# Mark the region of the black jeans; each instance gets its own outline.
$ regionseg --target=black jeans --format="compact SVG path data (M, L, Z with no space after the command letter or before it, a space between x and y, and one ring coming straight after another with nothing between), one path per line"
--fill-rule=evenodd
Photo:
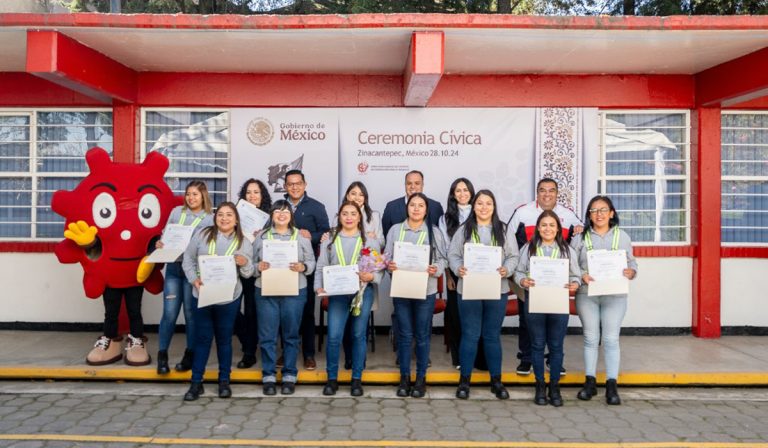
M448 346L450 353L453 366L459 365L459 348L461 336L461 329L460 314L458 308L458 294L456 290L451 290L446 288L447 292L447 300L444 318L445 341ZM458 283L458 278L451 272L446 273L453 278L454 284Z
M522 362L532 362L531 353L531 341L529 333L527 320L528 314L528 309L527 302L518 298L519 322L518 349L519 350L517 356Z
M141 312L141 307L142 297L144 286L134 286L136 287L118 288L106 287L103 296L105 310L104 327L104 335L110 338L115 338L119 336L118 331L118 322L122 299L125 297L125 303L130 325L130 332L133 337L143 337L143 320Z
M258 329L255 296L255 278L250 278L246 279L241 276L241 281L243 289L243 303L244 313L238 312L235 321L234 332L241 344L243 354L249 356L255 356L257 345L258 347Z
M300 328L300 332L302 337L302 352L304 358L314 358L316 349L315 344L316 325L315 316L315 292L313 287L314 283L314 274L307 276L307 299L304 306Z

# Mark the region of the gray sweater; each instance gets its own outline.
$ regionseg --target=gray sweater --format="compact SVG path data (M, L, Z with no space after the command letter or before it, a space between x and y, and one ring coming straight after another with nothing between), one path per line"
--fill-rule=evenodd
M502 266L507 269L507 276L498 280L501 282L501 294L509 293L509 283L506 279L512 276L518 264L520 254L514 234L507 227L505 235L505 241L502 252ZM458 276L459 268L464 265L464 245L466 241L464 235L466 222L458 228L451 241L448 253L448 258L451 270ZM489 225L485 226L478 226L478 235L480 242L485 245L491 245L492 241L492 227ZM459 278L457 289L458 293L462 293L463 289L463 279Z
M321 243L319 255L317 259L316 270L314 278L314 289L317 290L323 287L323 267L336 265L340 264L336 251L334 247L329 247L332 239L330 236L327 240ZM357 243L358 233L353 236L345 236L341 233L336 237L340 240L346 262L348 266L354 254L353 253ZM367 238L363 246L380 252L381 248L379 242L374 239ZM373 283L379 284L382 274L380 270L379 272L374 273Z
M306 288L307 284L306 276L311 274L314 271L316 263L310 240L300 235L297 236L298 248L298 261L304 264L306 268L305 272L299 273L299 289ZM256 287L261 288L261 274L257 266L259 262L263 261L262 255L263 245L263 241L268 239L267 231L261 231L256 237L253 244L254 275L256 278L255 283ZM289 231L281 235L272 227L273 236L274 240L287 241L291 239L292 233Z
M625 250L627 255L627 268L634 269L637 273L638 267L637 262L633 254L631 240L628 234L619 228L619 233L618 250ZM571 246L578 255L579 266L583 273L588 273L587 252L587 248L583 240L583 234L575 235L571 242ZM592 242L593 250L611 250L612 246L614 231L615 227L602 236L590 229L590 237ZM587 289L586 285L582 285L577 293L587 293ZM627 295L619 295L616 297L623 297Z
M529 242L520 250L520 260L514 275L514 282L522 287L521 282L524 279L528 277L529 269L530 267ZM578 258L576 252L570 247L568 247L569 253L569 282L575 282L581 285L581 272L578 263ZM553 251L556 247L556 243L551 245L542 245L540 246L545 257L551 256Z
M195 234L192 239L184 254L183 259L182 267L187 278L190 283L199 278L199 273L198 257L201 256L209 255L208 231L202 231ZM244 266L238 267L239 273L242 277L247 278L253 275L254 267L252 260L252 247L247 240L236 249L233 255L240 255L245 257L247 261ZM217 235L214 255L225 255L231 243L235 237L234 232L228 237L220 233ZM242 287L239 276L237 282L233 297L234 300L242 294ZM193 295L198 298L198 290L193 287Z
M437 293L437 284L438 278L442 276L448 264L447 255L447 245L442 233L438 228L433 226L433 235L434 239L433 243L434 249L432 261L432 265L438 266L436 273L428 278L427 295L433 294ZM401 227L404 229L403 241L415 244L418 242L421 232L427 232L427 226L425 222L415 231L411 229L406 223L399 223L391 227L386 238L387 244L384 252L392 261L394 250L394 243L400 240ZM428 234L422 244L426 245L429 244Z

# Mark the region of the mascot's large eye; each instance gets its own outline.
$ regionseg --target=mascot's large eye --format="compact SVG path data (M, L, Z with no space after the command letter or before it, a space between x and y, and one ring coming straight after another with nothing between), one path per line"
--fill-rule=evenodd
M102 192L94 199L92 206L92 213L94 221L97 227L102 228L108 228L113 224L116 218L117 212L116 204L113 196L106 192Z
M139 203L139 219L144 226L148 228L154 228L159 224L161 212L160 209L160 204L158 198L153 194L146 194L141 199Z

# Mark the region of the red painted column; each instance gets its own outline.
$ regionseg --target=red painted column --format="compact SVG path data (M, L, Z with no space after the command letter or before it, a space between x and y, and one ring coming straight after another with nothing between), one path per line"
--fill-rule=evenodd
M721 283L721 263L720 252L721 230L721 110L717 108L709 108L699 107L692 112L692 190L694 194L691 202L694 222L692 240L697 249L697 256L694 260L693 269L693 306L692 327L694 336L705 338L716 338L721 336L721 309L720 305Z
M444 54L445 38L443 32L427 31L417 31L412 34L410 50L403 77L403 105L407 107L425 107L432 96L443 74L444 68Z
M113 143L114 153L113 157L115 162L131 162L138 163L139 147L139 108L134 104L116 103L113 107Z

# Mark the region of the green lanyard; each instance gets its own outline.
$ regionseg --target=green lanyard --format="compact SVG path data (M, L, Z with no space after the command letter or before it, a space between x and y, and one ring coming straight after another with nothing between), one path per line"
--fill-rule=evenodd
M471 238L472 238L472 242L476 244L481 244L481 242L478 234L476 230L473 230ZM492 232L491 235L491 246L496 246L497 242Z
M615 226L613 231L613 235L611 247L611 250L618 250L619 246L619 227ZM588 251L593 250L593 245L590 233L591 232L587 231L584 236L584 242Z
M422 230L420 231L419 232L419 236L417 240L416 245L422 245L428 233ZM403 242L405 237L405 223L402 223L401 226L399 237L399 242Z
M290 241L294 241L296 240L298 235L298 231L295 229L294 229L291 236ZM267 233L267 239L269 240L273 240L274 238L271 227L270 229Z
M558 258L560 252L558 247L555 247L552 252L552 253L549 258L554 259ZM541 246L538 246L536 250L537 256L544 257L544 252Z
M337 236L334 244L336 251L337 257L341 266L347 266L346 259L344 254L340 236ZM362 248L362 237L358 236L355 248L349 265L356 265L360 252Z
M235 237L229 246L227 250L224 255L229 256L233 255L237 248L239 242L237 238ZM208 255L216 255L216 240L211 240L208 245Z
M197 227L204 218L205 218L206 214L204 213L194 219L190 225L190 226L195 227ZM186 210L183 210L180 219L179 223L180 225L184 225L186 220Z

